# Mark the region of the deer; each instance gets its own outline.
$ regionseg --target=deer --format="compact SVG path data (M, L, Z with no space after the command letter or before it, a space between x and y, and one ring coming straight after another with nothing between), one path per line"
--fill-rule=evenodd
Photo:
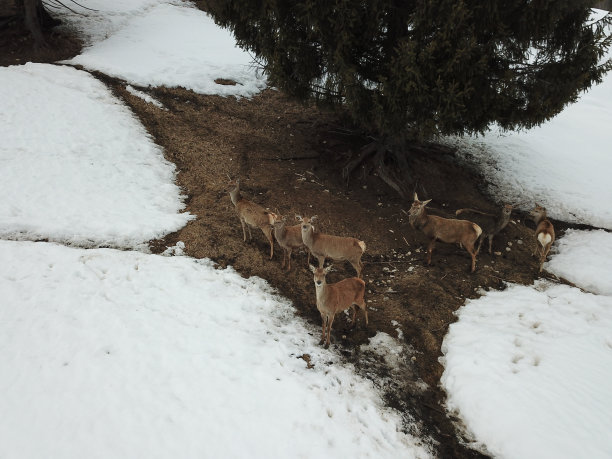
M543 264L546 260L548 254L555 239L555 233L553 224L547 219L547 213L545 208L536 203L535 207L530 212L530 216L536 224L535 236L536 240L536 245L532 256L536 256L539 255L539 261L540 263L539 272L542 272Z
M240 192L240 180L238 179L234 182L230 182L229 189L229 195L240 221L242 227L244 243L247 241L246 230L248 228L249 237L249 241L252 239L251 228L260 228L263 233L269 242L270 246L270 259L272 259L274 246L273 225L276 214L265 209L261 206L243 197Z
M311 217L302 217L296 214L296 218L301 222L301 233L304 244L318 261L320 269L322 268L326 258L330 258L335 261L343 261L347 259L357 272L357 277L361 278L363 266L361 258L366 249L366 243L352 237L343 237L325 234L316 232L312 223L317 217L316 215Z
M364 311L366 328L368 325L368 315L364 298L365 290L365 283L362 279L355 277L344 279L336 283L330 284L326 283L326 276L332 269L332 265L316 268L312 265L308 265L313 273L316 295L316 306L321 315L322 321L322 336L319 344L323 344L326 349L329 347L331 330L335 315L350 308L353 312L350 328L354 328L356 315L356 306Z
M457 209L456 214L457 216L465 212L469 212L492 217L495 219L492 226L485 227L481 236L475 253L478 254L486 237L488 240L488 250L489 254L492 254L492 248L493 238L507 226L510 220L514 205L510 204L504 204L501 208L497 215L469 208Z
M449 219L432 215L428 215L425 207L432 199L425 201L420 201L416 192L414 194L414 200L409 212L409 223L415 229L423 232L429 240L427 251L427 264L431 266L431 259L434 246L437 240L448 243L459 243L467 250L471 257L471 273L475 271L477 253L474 247L475 243L482 233L482 229L475 223L465 220L461 220Z
M273 226L275 239L276 239L283 250L284 251L283 258L281 265L281 269L284 269L287 263L286 273L291 270L291 256L294 249L298 249L304 246L301 230L301 225L299 224L291 226L286 226L286 218L278 216L274 218Z

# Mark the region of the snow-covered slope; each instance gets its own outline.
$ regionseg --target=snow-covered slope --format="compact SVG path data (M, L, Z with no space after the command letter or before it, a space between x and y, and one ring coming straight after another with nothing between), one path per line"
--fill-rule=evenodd
M242 96L252 96L266 87L266 80L255 68L252 57L235 45L235 41L230 32L216 26L210 17L190 4L181 2L157 2L138 0L144 7L116 5L122 3L115 0L100 5L97 1L85 0L79 3L97 8L97 12L82 10L80 16L64 11L64 19L89 35L91 44L80 55L66 62L83 66L88 69L101 71L106 74L121 78L132 84L143 86L185 87L199 93ZM216 79L234 80L237 85L224 85L215 83ZM94 22L91 18L100 18Z
M601 231L569 231L557 243L555 253L545 268L576 283L579 287L596 293L585 293L577 288L540 281L533 286L510 285L505 291L488 293L476 300L470 300L458 312L458 322L450 326L443 344L445 370L441 381L448 394L448 408L461 416L476 443L499 457L520 459L529 458L573 459L577 457L612 458L612 387L612 297L612 234Z
M46 457L71 458L216 458L359 457L386 458L430 456L422 441L401 433L401 417L385 407L372 383L357 376L350 366L343 366L333 352L324 350L300 320L287 301L275 295L261 278L244 279L231 269L215 270L210 262L181 257L166 257L106 249L82 250L45 243L0 241L0 290L3 296L0 316L0 457L25 459ZM302 355L308 353L314 368L308 369Z
M0 68L0 99L2 103L0 114L0 176L0 194L5 197L0 202L0 237L16 239L46 239L88 246L104 245L126 247L134 247L182 227L191 216L179 212L183 206L179 188L174 184L175 166L164 159L162 149L155 144L138 120L103 84L87 73L65 66L31 64Z

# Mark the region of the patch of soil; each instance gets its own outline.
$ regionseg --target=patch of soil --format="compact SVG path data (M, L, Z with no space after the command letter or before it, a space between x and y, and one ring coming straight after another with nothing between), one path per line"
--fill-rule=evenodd
M537 276L537 263L530 255L534 247L533 230L523 225L520 216L494 239L494 249L499 255L480 254L475 274L468 274L470 259L466 251L456 245L437 243L430 268L423 265L426 241L424 236L410 227L402 210L410 206L365 167L344 184L340 169L365 141L341 128L335 115L292 102L282 92L267 90L250 100L198 95L184 89L138 88L161 101L166 109L158 108L125 91L125 84L98 74L132 108L178 169L178 182L186 195L187 210L198 218L162 240L151 241L151 251L158 253L183 240L188 256L209 257L222 267L231 265L244 276L259 275L293 301L298 313L318 328L321 320L315 305L314 288L304 252L297 255L292 272L281 271L282 250L276 244L274 259L269 261L269 249L262 233L254 230L252 243L243 242L241 227L227 193L228 176L241 178L243 196L292 219L294 214L319 216L318 230L332 234L358 237L368 245L363 259L370 323L366 331L360 313L356 330L344 331L348 321L340 320L333 330L333 347L384 391L388 404L404 413L408 431L414 421L422 431L436 440L439 457L481 457L479 452L469 449L444 408L444 392L438 387L443 368L439 362L442 341L450 324L456 320L454 313L467 299L479 297L479 289L503 289L506 281L530 285ZM421 199L433 198L430 212L451 217L457 208L468 207L496 213L497 206L482 192L484 180L458 164L451 150L438 146L417 145L411 153L411 166L419 180ZM362 348L379 330L400 339L414 350L395 368ZM327 277L332 282L355 275L352 267L345 262ZM306 361L307 365L324 364Z
M49 63L71 58L76 55L80 51L82 44L80 40L64 29L55 28L43 31L44 36L47 46L37 47L32 36L22 23L14 19L9 22L0 29L0 66L19 65L31 62Z

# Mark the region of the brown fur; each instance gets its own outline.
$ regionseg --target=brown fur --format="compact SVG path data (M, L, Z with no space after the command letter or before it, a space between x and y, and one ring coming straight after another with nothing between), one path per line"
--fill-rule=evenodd
M300 224L291 226L286 226L286 222L284 218L277 217L273 223L274 235L284 252L281 268L285 268L287 263L287 272L291 271L291 256L294 249L298 249L304 246L302 239L301 226Z
M246 199L240 194L240 180L230 183L229 193L231 200L235 207L236 212L240 220L243 232L243 239L246 243L247 240L245 227L248 228L249 236L249 241L252 239L251 228L260 228L266 237L270 244L270 259L273 258L274 241L272 224L276 215L268 211L261 206Z
M357 277L361 278L363 266L361 258L367 247L364 242L352 237L344 237L336 236L315 232L312 222L317 216L310 217L312 218L296 216L301 222L302 240L313 256L318 259L319 267L323 267L326 257L336 261L348 260L357 272Z
M313 279L315 284L316 296L316 304L322 319L322 335L320 344L325 343L325 348L329 347L331 330L335 315L347 309L351 308L353 312L351 324L351 328L355 325L356 312L355 305L364 311L366 328L368 324L368 315L364 298L365 290L365 282L361 279L355 277L345 279L333 284L327 284L325 277L327 273L331 270L331 265L326 268L316 268L310 264L310 269L314 275Z
M535 233L536 243L535 249L533 253L534 256L539 256L540 267L538 272L542 272L543 264L546 260L548 254L555 239L555 233L553 224L547 219L546 209L536 203L535 208L530 211L530 216L536 224L536 229ZM546 236L550 236L550 239L548 243L544 244L540 241L540 236Z
M431 200L422 202L418 200L418 194L414 193L414 200L409 213L409 221L412 227L423 232L428 237L429 241L427 252L427 264L430 265L433 250L436 240L448 243L460 243L468 252L472 258L471 265L471 272L475 272L476 258L477 252L474 247L475 242L482 233L482 229L475 223L465 220L455 220L427 214L425 207Z

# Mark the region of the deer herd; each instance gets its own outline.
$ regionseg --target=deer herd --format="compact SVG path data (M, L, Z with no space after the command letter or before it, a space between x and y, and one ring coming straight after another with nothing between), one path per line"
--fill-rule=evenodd
M307 217L295 216L299 224L287 225L287 219L241 196L239 179L230 182L228 193L241 223L244 241L252 238L251 228L260 228L270 245L270 260L274 253L274 239L284 251L281 267L287 271L291 271L291 257L295 249L305 248L308 253L308 265L313 274L316 296L316 305L322 319L322 333L321 344L329 347L331 329L335 315L349 309L353 310L351 327L355 325L356 307L363 309L367 328L368 318L365 300L365 283L362 279L363 264L361 259L367 247L364 241L351 237L336 236L316 231L313 223L318 216ZM514 205L503 205L498 215L491 214L468 208L456 210L456 215L467 213L483 214L494 218L494 224L484 230L477 224L468 220L448 218L428 214L426 207L432 200L420 201L415 191L414 199L408 214L410 224L414 229L422 232L428 239L426 263L430 265L435 241L460 244L471 256L470 272L475 272L476 259L484 239L488 239L488 252L492 252L493 237L508 225ZM554 227L547 217L545 208L536 204L529 216L536 223L534 256L538 256L540 273L555 238ZM331 265L324 267L326 258L336 261L348 261L356 271L356 277L347 278L335 283L326 283L326 276L332 269ZM318 260L318 268L309 263L311 255Z

